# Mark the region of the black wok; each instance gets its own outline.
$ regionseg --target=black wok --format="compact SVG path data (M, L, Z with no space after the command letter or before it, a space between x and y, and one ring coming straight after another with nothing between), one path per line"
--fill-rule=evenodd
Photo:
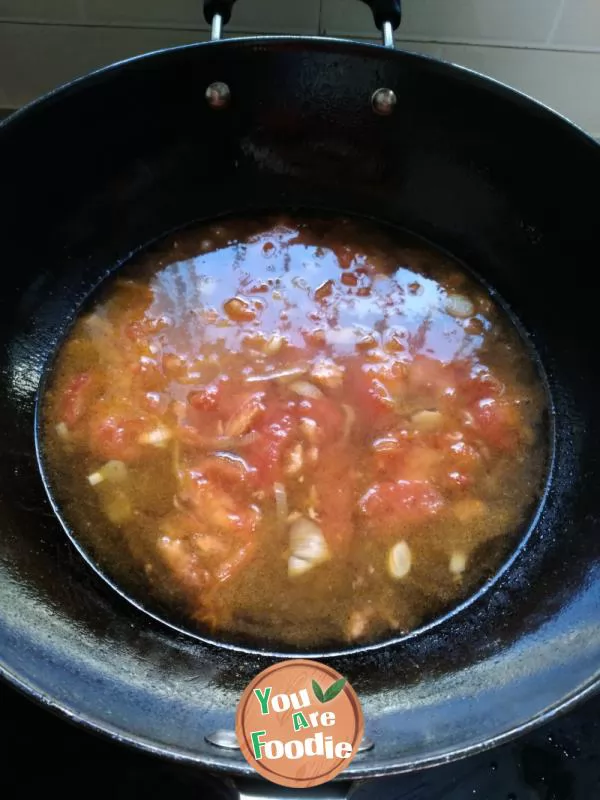
M417 634L372 648L331 654L313 653L347 676L362 700L371 748L359 754L342 777L363 778L439 764L503 742L590 695L600 679L600 444L599 309L593 282L597 268L600 147L571 124L530 99L467 70L419 56L370 45L326 39L275 37L223 41L162 51L112 66L68 85L15 114L0 127L0 219L2 263L0 385L0 667L6 679L67 718L142 749L239 777L253 774L238 751L214 746L215 731L232 731L237 701L248 680L282 654L246 651L191 638L142 613L106 584L71 545L48 502L38 469L34 440L35 395L53 349L89 291L140 247L190 221L236 211L295 207L324 208L376 218L422 235L472 266L506 301L530 337L546 373L552 404L553 456L545 499L525 541L493 582L453 614ZM381 86L394 90L398 103L388 117L373 112L371 96ZM217 109L205 101L205 89L216 80L227 83L230 104Z

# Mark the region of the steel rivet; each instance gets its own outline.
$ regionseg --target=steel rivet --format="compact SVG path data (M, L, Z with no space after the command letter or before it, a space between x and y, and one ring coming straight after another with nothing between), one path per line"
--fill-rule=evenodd
M208 103L212 108L219 109L226 107L229 105L231 98L231 92L229 86L223 82L217 81L208 86L205 93L205 97Z
M370 739L368 737L364 736L360 744L357 749L357 753L364 752L373 749L375 743Z
M235 732L227 730L218 730L211 734L205 736L205 740L210 744L221 749L236 750L240 749L238 741Z
M380 88L374 92L371 99L373 109L378 115L386 116L391 114L397 102L397 98L395 93L393 90L385 88Z

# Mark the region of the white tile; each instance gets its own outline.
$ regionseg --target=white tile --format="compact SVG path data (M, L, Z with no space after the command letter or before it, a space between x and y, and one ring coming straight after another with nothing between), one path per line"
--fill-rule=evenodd
M595 54L564 51L515 49L499 47L486 47L451 45L442 46L441 58L454 62L491 76L539 100L568 118L594 136L600 136L600 57Z
M81 0L83 11L83 18L86 23L116 26L131 25L138 27L172 27L199 28L208 29L203 14L203 5L201 0Z
M397 35L403 39L430 40L447 42L498 43L513 45L541 44L546 42L554 27L561 7L561 0L403 0L403 20ZM352 35L373 36L373 23L371 13L366 4L357 0L322 0L321 26L331 35Z
M371 37L377 32L374 23L372 14L369 8L365 3L358 0L321 0L321 33L333 36L350 36L355 35L363 37Z
M81 0L84 10L84 20L91 24L116 25L132 25L140 27L167 27L208 29L203 14L203 0ZM320 0L240 0L233 8L230 22L226 29L231 33L247 32L258 33L317 33L318 27Z
M554 45L575 49L586 49L600 51L600 0L564 0L564 8L551 40Z
M231 22L229 28L232 32L314 34L318 33L320 9L320 0L239 0L233 8Z
M0 21L68 22L75 22L80 20L80 15L82 0L0 0Z
M145 30L93 27L45 25L31 25L0 23L0 91L5 95L7 107L17 107L74 78L97 68L134 55L176 45L190 43L206 38L206 33L199 31Z

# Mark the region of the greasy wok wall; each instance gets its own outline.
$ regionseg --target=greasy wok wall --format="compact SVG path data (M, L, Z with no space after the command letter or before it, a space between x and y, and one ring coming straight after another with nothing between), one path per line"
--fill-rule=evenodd
M594 135L600 138L600 3L596 0L404 0L404 21L397 37L399 46L423 52L475 69L516 87L555 108ZM0 0L0 108L16 108L59 84L102 65L143 52L204 39L207 35L201 0ZM375 37L368 7L354 0L240 0L235 10L229 34L260 33L330 34L366 39Z

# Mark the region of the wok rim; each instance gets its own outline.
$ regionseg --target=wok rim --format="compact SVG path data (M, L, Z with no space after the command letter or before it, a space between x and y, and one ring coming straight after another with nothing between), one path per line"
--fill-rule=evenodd
M0 132L30 112L51 102L57 97L76 89L81 85L130 65L178 52L183 52L198 48L248 46L253 47L263 45L268 46L280 44L303 44L312 47L338 47L358 50L363 49L367 53L384 53L388 59L408 59L451 71L485 88L491 88L508 98L535 109L597 148L600 142L578 124L556 109L527 93L493 77L451 61L399 47L389 48L379 43L357 39L320 35L266 34L260 35L234 36L214 41L208 40L162 48L125 58L93 70L63 83L18 108L0 121Z
M89 715L78 712L64 703L55 701L46 693L34 687L32 683L21 679L0 661L0 676L12 687L41 707L58 717L104 739L136 749L146 754L163 758L173 763L199 767L232 777L257 777L256 772L245 762L216 756L220 749L215 746L215 758L209 758L203 755L194 755L186 751L156 744L144 737L134 735L115 726L100 724ZM544 710L527 721L477 743L452 750L429 757L408 761L404 764L389 759L371 767L353 759L348 768L332 781L375 779L379 777L404 774L438 767L495 749L539 728L557 717L565 714L595 695L600 685L600 669L594 677L564 698ZM237 749L223 752L240 753Z

